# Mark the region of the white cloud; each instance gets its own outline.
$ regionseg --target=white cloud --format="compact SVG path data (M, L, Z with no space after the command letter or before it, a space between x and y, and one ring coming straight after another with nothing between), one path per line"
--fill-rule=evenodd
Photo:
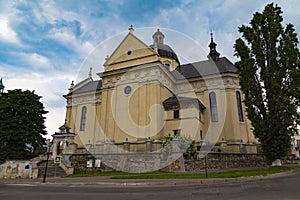
M248 24L254 12L261 12L264 6L272 0L250 0L246 1L232 0L199 1L184 0L175 7L169 7L153 14L146 22L136 19L126 20L127 16L120 16L122 5L114 6L122 1L108 2L102 2L103 6L90 3L69 7L68 2L46 1L31 2L22 0L21 4L30 9L31 17L26 16L21 9L15 6L21 2L9 1L0 7L0 40L17 45L24 44L29 53L22 52L13 54L20 63L29 69L12 66L5 63L0 63L0 77L4 77L5 90L18 88L35 90L37 94L43 96L42 100L49 111L46 122L48 132L52 135L64 121L65 113L65 101L62 95L66 93L71 80L80 81L87 76L89 67L93 67L94 74L103 70L102 65L107 54L111 54L114 49L123 38L115 38L131 24L137 25L135 34L148 44L152 43L152 38L155 28L140 36L137 29L146 26L154 26L159 23L166 36L165 42L173 48L179 56L183 56L188 61L192 61L199 56L205 57L209 51L208 45L210 41L210 29L213 29L215 42L218 44L217 49L222 55L234 61L233 52L233 46L235 39L239 37L237 27L243 24ZM24 35L18 35L15 28L22 24L32 25L29 29L38 35L38 40L54 40L73 52L64 54L67 58L63 57L57 52L51 52L51 57L38 51L36 44L26 43ZM299 1L293 0L285 1L281 0L275 1L282 7L286 21L295 24L296 28L300 28L300 14L295 7ZM181 40L180 40L167 31L166 27L180 32L186 37L202 48L200 53L192 48L187 50L186 46L194 46ZM73 24L76 20L80 26L80 34L74 32L71 27L57 25L61 22ZM100 43L101 48L91 52L98 43L105 40L111 40L110 44ZM39 34L39 30L48 31L48 27L53 28L45 35ZM59 71L54 71L54 64L59 63L60 67ZM105 13L96 17L91 14L99 12ZM80 59L85 57L89 55L81 66ZM34 36L30 35L28 40L33 41ZM107 11L102 9L109 4ZM137 10L140 14L143 15L143 10ZM185 45L183 49L179 47Z
M48 135L45 137L51 139L53 138L50 136L56 132L58 132L58 128L62 125L64 124L65 120L65 107L55 107L57 108L52 108L48 114L47 114L46 118L45 125L47 128ZM73 131L72 129L71 131Z
M88 41L82 41L78 38L76 38L75 34L69 29L67 27L64 27L60 28L54 28L49 32L48 37L59 42L59 43L63 45L67 48L74 51L74 52L85 56L86 55L94 49L94 48L93 44Z
M221 56L226 56L233 62L237 59L233 56L234 50L233 46L236 40L240 35L237 28L243 24L248 24L252 18L253 13L258 12L262 12L265 5L272 2L268 0L263 1L259 0L246 1L232 0L220 1L222 0L211 1L210 3L198 1L192 1L188 0L182 2L178 6L173 8L163 9L152 19L152 24L160 23L162 28L170 28L186 34L197 42L208 54L209 50L208 45L210 42L210 31L212 28L214 35L214 39L217 44L217 49L221 54ZM274 2L282 7L284 19L286 15L286 21L294 24L296 28L300 28L299 24L300 22L300 13L292 6L296 4L296 0L291 1L281 1L279 0ZM165 42L171 46L172 41L169 40L169 36L167 34Z
M46 119L45 123L48 134L47 138L56 131L58 127L64 123L65 115L65 99L61 96L68 92L68 87L71 81L74 80L74 74L59 71L43 73L31 72L33 71L19 69L18 67L5 65L2 70L2 67L0 67L0 71L5 73L4 74L0 74L3 78L3 82L5 86L5 91L9 90L18 89L34 91L36 95L42 96L41 101L45 105L45 110L49 111L49 113L45 115ZM10 76L6 76L7 73Z
M27 53L19 52L15 52L10 54L15 57L16 60L17 58L19 62L23 65L31 67L36 70L47 69L52 69L53 67L51 62L48 58L37 53Z
M0 17L0 40L1 40L8 43L18 44L19 46L20 42L15 31L10 27L8 19L4 17Z

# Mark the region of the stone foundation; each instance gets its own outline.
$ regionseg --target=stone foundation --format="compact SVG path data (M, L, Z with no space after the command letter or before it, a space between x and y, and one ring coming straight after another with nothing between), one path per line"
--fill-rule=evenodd
M244 168L264 167L268 166L266 162L265 163L264 158L262 155L258 154L245 154L235 153L237 154L231 153L209 153L206 158L199 158L190 160L185 160L185 171L188 172L202 172L205 168L205 159L206 159L207 163L207 169L213 169L218 170L223 169Z
M170 171L181 172L202 172L205 168L205 159L207 159L207 169L212 169L217 170L239 168L243 168L266 167L268 166L264 160L263 156L259 154L221 153L214 153L212 152L207 155L207 158L187 159L183 160L183 158L177 155L173 155L181 158L174 162L169 161L173 159L166 158L163 154L155 153L144 154L140 153L119 154L93 155L79 154L70 156L70 161L72 162L72 166L77 170L98 170L109 171L114 170L121 171L142 172L156 170ZM95 163L97 159L101 160L102 162L100 167L96 167ZM87 166L87 161L92 161L92 166Z

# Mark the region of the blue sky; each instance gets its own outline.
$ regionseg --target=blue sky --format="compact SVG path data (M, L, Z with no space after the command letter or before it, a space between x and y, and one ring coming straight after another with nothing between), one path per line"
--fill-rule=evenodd
M13 0L0 0L0 73L7 90L19 88L24 89L35 90L38 95L43 96L42 100L48 112L46 124L49 135L53 134L64 121L65 113L65 101L62 95L67 94L71 80L80 81L81 70L86 57L99 45L108 40L114 41L116 45L128 30L129 25L133 24L136 30L140 30L146 27L154 33L156 25L160 24L161 30L172 30L181 33L201 46L208 54L209 34L212 28L219 52L233 61L237 61L233 56L233 43L240 36L236 27L249 23L254 12L261 12L266 4L273 1L257 0L169 0L150 1L146 0L117 0L113 1L95 0L59 0L53 1L41 0L37 1ZM296 8L299 2L295 0L282 1L274 1L282 8L285 22L295 24L296 32L300 32L300 13ZM97 72L103 71L104 56L99 54L93 72L93 78ZM137 31L137 36L151 43L151 35ZM114 49L108 49L105 53L109 54ZM89 72L83 70L85 76ZM168 35L165 33L167 42ZM114 40L112 36L119 39ZM121 37L116 37L121 33Z

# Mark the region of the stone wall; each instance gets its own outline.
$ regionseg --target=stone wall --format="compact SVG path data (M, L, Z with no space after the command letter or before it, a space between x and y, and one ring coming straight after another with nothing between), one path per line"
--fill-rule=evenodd
M45 157L44 155L40 155L40 156L30 159L26 160L8 160L0 165L0 178L37 178L38 176L38 170L37 163L46 158Z
M161 149L161 143L149 139L145 141L137 143L131 143L127 141L123 143L117 144L109 143L109 142L97 144L93 146L92 144L86 145L87 149L85 151L78 151L74 154L62 155L68 164L78 170L111 170L139 172L158 170L177 171L197 172L205 169L205 158L198 158L190 160L177 159L182 156L182 151L180 147L179 140L172 141L170 148ZM207 157L207 169L222 169L241 168L262 167L267 166L262 155L260 153L259 145L255 144L235 143L229 143L224 141L214 145L204 144L200 142L196 142L196 147L198 154L201 152L210 152ZM101 162L101 165L95 164Z
M17 160L10 160L0 165L0 178L30 178L33 176L32 171L32 166L31 166L29 161Z
M97 155L93 155L79 154L70 156L70 161L72 162L72 166L77 170L99 170L108 171L112 170L123 171L132 171L136 172L151 171L151 169L160 170L187 172L202 172L205 168L205 158L190 159L186 159L182 161L180 156L174 155L180 158L178 161L172 162L161 154L157 153L141 154L143 153L130 153L128 154L115 154ZM259 154L221 153L216 153L210 152L207 157L207 169L213 169L217 170L239 168L265 167L268 166L264 160L263 156ZM102 162L100 167L95 167L95 160L100 159ZM87 163L88 161L92 161L92 165L88 168ZM169 167L165 167L169 164ZM113 168L109 166L114 166Z
M75 170L101 170L108 171L112 170L134 172L143 172L156 171L167 167L172 164L173 161L182 156L178 153L174 153L171 155L166 156L165 154L161 153L154 152L148 153L116 153L98 154L88 155L82 154L78 154L70 156L70 160ZM101 161L101 167L96 167L96 160Z
M259 154L245 154L235 153L237 154L231 153L209 153L206 158L199 158L190 160L185 160L185 171L188 172L202 172L205 168L205 159L206 159L207 163L207 169L224 169L243 168L264 167L268 166L267 165L265 161L263 156Z

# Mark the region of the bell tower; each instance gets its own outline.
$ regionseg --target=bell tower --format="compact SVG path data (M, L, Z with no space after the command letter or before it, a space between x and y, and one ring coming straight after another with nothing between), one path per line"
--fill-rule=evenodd
M216 48L217 44L213 41L213 34L212 32L210 33L211 37L211 41L209 45L210 51L209 56L208 54L208 58L213 60L215 61L219 59L220 54L221 53L217 52Z
M160 31L160 27L157 27L157 31L153 34L152 39L153 37L153 44L154 46L158 44L164 44L164 39L165 37L163 33L161 32Z

